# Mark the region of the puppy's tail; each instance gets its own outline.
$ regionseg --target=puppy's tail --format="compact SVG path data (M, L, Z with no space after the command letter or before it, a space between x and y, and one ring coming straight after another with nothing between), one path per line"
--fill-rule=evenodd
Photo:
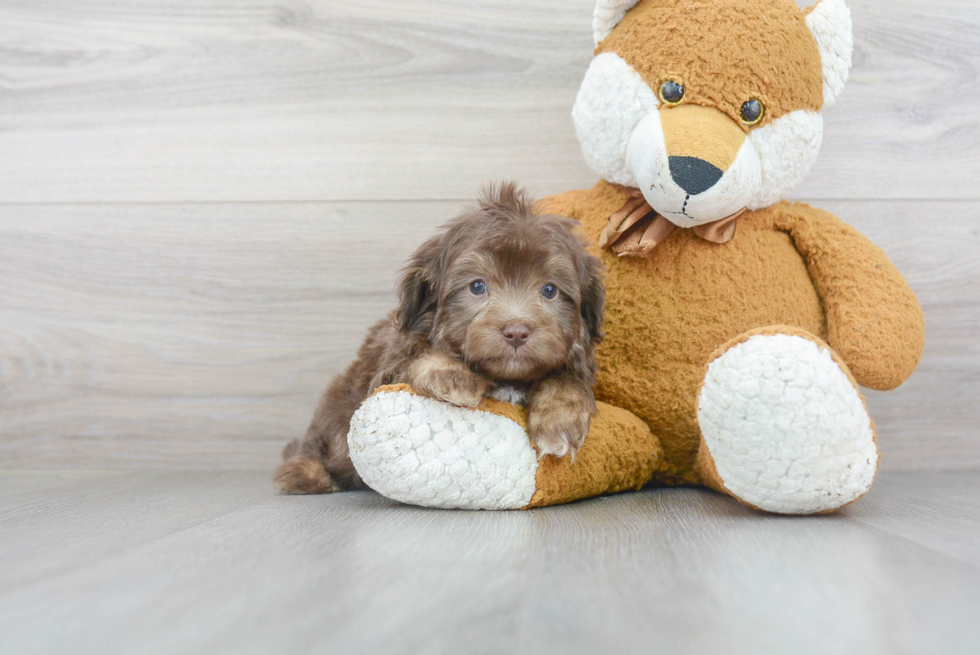
M283 462L299 456L301 448L301 443L300 439L293 439L283 449L282 454Z
M313 459L299 458L294 458L286 461L277 468L274 478L274 485L279 492L286 494L323 494L336 492L342 490L326 471L321 461Z

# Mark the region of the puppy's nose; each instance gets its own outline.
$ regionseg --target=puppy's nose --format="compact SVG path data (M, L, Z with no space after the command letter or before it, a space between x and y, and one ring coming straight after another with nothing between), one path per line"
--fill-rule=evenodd
M530 335L530 329L526 326L522 324L507 324L502 329L502 334L509 344L515 348L521 347L528 339Z
M723 176L723 171L710 163L701 159L693 157L681 157L671 156L669 160L669 167L673 179L685 192L693 196L701 194L714 186Z

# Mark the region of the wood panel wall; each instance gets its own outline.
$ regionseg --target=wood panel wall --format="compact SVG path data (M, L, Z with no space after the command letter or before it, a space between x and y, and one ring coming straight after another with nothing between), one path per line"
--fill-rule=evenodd
M273 465L284 440L301 433L325 381L349 361L366 327L392 306L395 272L412 248L490 178L516 178L541 195L594 184L574 137L569 111L591 52L591 0L377 0L371 2L240 0L86 0L46 2L7 0L0 7L0 467L124 467L265 468ZM888 470L980 467L980 257L980 5L974 0L850 0L856 28L855 68L846 94L828 113L824 153L797 196L835 212L879 243L905 273L927 311L929 346L919 373L897 392L869 395Z

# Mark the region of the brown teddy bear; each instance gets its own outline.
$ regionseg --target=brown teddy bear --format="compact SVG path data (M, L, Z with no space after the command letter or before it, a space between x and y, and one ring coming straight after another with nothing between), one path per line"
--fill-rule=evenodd
M794 514L831 512L860 498L871 487L879 462L873 424L857 385L886 391L903 383L917 367L924 345L924 318L914 294L881 250L836 217L806 205L780 201L807 173L819 150L823 127L821 113L844 89L853 51L850 13L843 0L823 0L804 12L791 0L599 0L593 23L597 47L572 114L587 162L603 180L590 190L569 192L543 201L543 208L576 219L608 268L606 337L599 350L598 413L577 459L537 458L524 429L523 409L488 399L478 410L458 408L415 395L406 387L383 388L360 407L349 433L351 455L364 481L381 493L403 502L440 507L499 509L547 505L654 484L705 485L766 511Z

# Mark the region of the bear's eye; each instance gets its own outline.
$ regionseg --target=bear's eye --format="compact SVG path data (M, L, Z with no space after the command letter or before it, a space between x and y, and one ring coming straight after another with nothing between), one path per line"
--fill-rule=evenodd
M557 296L558 292L557 288L554 284L550 284L550 283L543 286L541 290L542 296L549 300L553 299Z
M750 127L758 124L763 118L765 114L765 107L758 99L752 99L743 104L740 112L743 123Z
M667 105L674 105L678 104L683 100L685 93L685 89L683 85L671 80L669 80L662 83L659 94L662 102Z
M482 280L474 280L469 286L469 290L472 295L477 296L481 296L487 294L487 284Z

